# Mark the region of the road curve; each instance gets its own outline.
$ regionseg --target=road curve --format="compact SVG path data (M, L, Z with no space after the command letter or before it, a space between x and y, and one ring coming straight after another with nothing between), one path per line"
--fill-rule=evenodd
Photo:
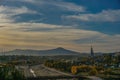
M38 75L38 77L41 76L73 76L73 75L59 71L55 69L47 67L43 65L34 65L36 66L31 66L32 71L33 70L37 77Z
M36 75L34 71L35 70L29 69L30 70L30 74L31 72L33 76L36 77Z

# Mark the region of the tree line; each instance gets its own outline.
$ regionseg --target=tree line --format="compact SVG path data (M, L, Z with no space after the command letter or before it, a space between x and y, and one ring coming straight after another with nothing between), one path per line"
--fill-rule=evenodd
M0 65L0 80L25 80L24 74L15 68L16 67L12 65L8 65L6 64L4 65Z

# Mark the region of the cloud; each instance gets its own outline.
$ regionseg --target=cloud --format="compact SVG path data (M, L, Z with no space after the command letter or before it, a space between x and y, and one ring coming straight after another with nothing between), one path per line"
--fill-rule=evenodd
M5 4L4 7L1 3L0 10L0 15L2 16L1 20L2 22L0 23L5 22L31 22L29 21L34 22L41 22L46 23L57 24L61 24L62 22L60 18L61 15L64 14L74 13L85 12L86 10L84 6L78 5L74 3L70 2L66 2L61 0L8 0L8 1L3 4ZM11 4L8 4L9 3ZM17 4L14 4L15 3ZM12 4L14 5L11 5ZM20 5L17 5L18 4Z
M51 6L51 7L55 6L62 10L63 10L67 11L65 10L70 11L81 12L85 12L86 11L85 7L79 5L69 2L65 2L61 0L39 0L41 1L35 0L24 0L21 2L27 2L35 4L41 6Z
M33 32L37 32L41 31L42 32L52 30L60 29L65 28L63 29L68 28L70 28L70 26L68 26L56 25L41 23L35 23L25 22L21 23L23 22L19 23L1 23L0 26L0 30L4 30L7 31L5 30L14 31L27 31L25 32L29 31Z
M0 32L0 48L6 47L11 49L18 48L23 48L40 49L44 49L60 47L64 47L68 49L72 49L75 50L82 52L88 52L91 44L91 40L92 41L94 42L92 43L95 47L96 49L94 50L99 51L104 51L108 52L116 50L120 50L118 48L120 47L119 44L120 35L108 35L95 31L86 30L78 29L73 28L69 26L69 29L68 26L56 25L47 24L39 23L20 23L16 24L8 24L8 26L7 25L3 25L8 27L5 27L1 27ZM44 28L49 29L46 31L42 30L40 30ZM33 26L35 27L32 27ZM52 30L49 30L50 29Z
M7 22L5 23L14 22L15 21L15 17L12 16L28 13L31 14L37 14L37 12L32 10L30 10L26 7L25 6L17 7L12 7L4 6L0 6L0 23L3 23Z
M4 14L1 14L0 12L0 23L4 23L8 22L7 23L12 22L15 21L11 19L8 15Z
M68 18L63 22L66 23L68 19L72 21L71 22L75 20L81 21L107 22L119 22L120 20L120 15L119 17L120 10L103 10L102 12L94 14L92 13L82 13L78 15L70 15L69 12L75 13L78 12L78 13L82 12L86 12L86 11L85 7L69 2L64 2L64 0L21 0L21 1L26 4L18 6L17 8L16 5L8 6L6 3L6 6L0 6L0 48L6 48L10 49L21 48L40 49L54 48L59 47L64 47L64 48L76 50L82 52L88 52L91 44L91 41L95 41L92 43L95 47L95 50L98 51L105 51L107 52L119 50L120 45L119 40L120 40L120 36L119 34L115 35L108 35L100 32L88 30L79 29L74 26L76 25L71 26L57 25L56 23L61 21L59 20L61 15L65 14L64 18ZM45 20L44 24L43 22L35 23L34 21L40 20L41 22L43 18ZM23 22L16 22L19 16ZM41 14L42 11L45 14L41 16L35 14ZM27 21L22 20L25 19L28 18L29 20L29 22ZM28 5L24 5L30 3L31 3L28 9ZM13 1L12 3L17 0L10 0L8 1ZM52 20L54 23L56 24L52 24ZM31 15L27 16L29 15L27 14L33 14ZM21 15L21 14L25 14L26 15ZM81 26L79 24L78 26L81 27ZM82 26L82 27L86 27L87 26ZM32 7L31 9L30 7L31 5ZM34 8L35 10L32 9ZM66 13L67 11L67 15ZM17 14L17 18L16 16Z
M52 4L56 6L57 6L63 9L64 11L64 9L70 11L85 12L85 10L86 12L85 7L71 3L65 2L60 2Z
M24 6L20 7L12 7L4 6L0 6L0 9L2 13L10 14L13 15L11 14L15 15L27 13L32 13L30 14L34 13L33 14L38 12L30 10L28 8Z
M120 22L120 17L119 13L120 15L120 10L103 10L102 12L94 14L92 13L84 14L74 15L70 15L66 17L66 18L70 19L83 21L96 22Z

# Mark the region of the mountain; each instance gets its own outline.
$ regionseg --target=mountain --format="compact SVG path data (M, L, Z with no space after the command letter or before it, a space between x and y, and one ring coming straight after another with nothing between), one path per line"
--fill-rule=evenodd
M59 55L77 55L80 53L78 52L77 52L65 49L61 47L58 47L58 48L47 50L35 50L25 49L27 50L16 49L12 51L4 52L5 55L35 55L46 56Z

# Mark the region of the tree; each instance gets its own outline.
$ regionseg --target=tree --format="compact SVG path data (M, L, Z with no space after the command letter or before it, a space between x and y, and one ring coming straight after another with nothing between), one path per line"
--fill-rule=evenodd
M94 68L90 70L89 75L97 75L98 73L98 71Z
M78 70L77 72L77 66L72 66L71 70L72 74L77 74Z

